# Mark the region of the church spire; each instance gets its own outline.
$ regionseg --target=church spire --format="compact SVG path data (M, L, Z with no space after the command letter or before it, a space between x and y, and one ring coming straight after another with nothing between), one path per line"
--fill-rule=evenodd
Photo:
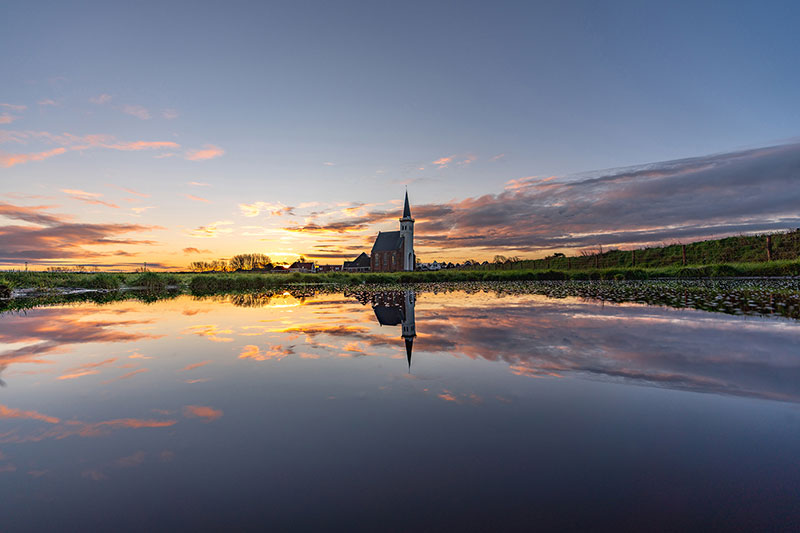
M413 342L413 337L405 337L405 344L407 356L408 366L409 372L410 370L412 356Z
M409 202L408 197L407 191L406 189L405 196L403 215L402 219L410 219L411 217Z

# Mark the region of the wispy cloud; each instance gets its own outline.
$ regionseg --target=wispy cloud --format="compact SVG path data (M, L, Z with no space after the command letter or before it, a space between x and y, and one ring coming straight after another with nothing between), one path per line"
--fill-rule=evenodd
M57 102L51 99L44 99L37 102L39 106L57 106L58 104Z
M163 109L161 113L162 117L168 120L172 120L178 118L179 114L178 113L175 109L167 108L169 109Z
M450 157L442 157L432 162L432 164L436 165L440 168L442 168L447 167L449 163L453 161L453 156L448 156Z
M151 117L150 111L142 106L136 105L123 105L122 110L123 113L133 116L141 120L149 120Z
M212 253L211 250L205 249L199 249L195 247L187 247L182 250L185 253L209 254Z
M13 121L17 119L17 117L9 114L10 113L3 112L5 113L0 113L0 124L9 124L13 122Z
M191 181L186 184L193 186L205 187L209 187L212 186L208 183L193 181Z
M501 154L497 154L491 157L490 158L489 160L493 162L496 161L497 161L505 157L507 155L504 153L499 153Z
M254 217L258 216L263 212L273 216L292 215L294 208L280 203L259 202L248 204L239 204L240 212L246 217Z
M192 405L184 406L183 413L186 418L201 418L206 422L210 422L218 419L224 415L223 411L206 406Z
M113 208L119 208L119 206L115 204L101 200L99 199L104 195L100 193L95 193L73 189L61 189L61 192L67 194L70 198L94 205L102 205Z
M233 229L224 226L232 225L233 221L217 221L204 226L200 226L190 232L190 236L198 238L215 238L221 235L232 233Z
M95 224L75 222L66 217L48 213L48 206L34 206L24 207L0 202L0 216L36 224L36 226L10 225L0 226L0 262L9 263L18 263L23 261L80 260L84 261L107 256L110 252L102 252L94 250L94 246L124 245L151 245L156 243L150 240L120 238L120 235L132 233L150 232L161 228L157 226L147 226L135 224ZM118 249L112 253L117 260L131 253Z
M7 109L13 112L21 113L27 109L27 105L21 105L5 103L0 103L0 107Z
M193 201L205 203L211 203L211 201L205 198L204 198L189 194L185 194L184 196L188 199L192 200Z
M103 105L108 103L112 101L112 96L103 92L102 94L92 97L89 100L92 104Z
M33 153L24 153L8 154L0 152L0 166L7 168L20 164L32 161L39 161L47 159L51 157L65 153L67 151L64 147L60 147L45 151Z
M213 159L221 156L225 154L225 151L221 148L207 143L202 149L192 150L188 151L185 156L186 160L196 161Z

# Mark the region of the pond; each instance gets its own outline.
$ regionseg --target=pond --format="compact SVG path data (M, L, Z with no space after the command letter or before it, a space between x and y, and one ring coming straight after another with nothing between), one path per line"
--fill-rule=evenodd
M0 499L5 531L53 529L78 530L270 529L275 530L468 530L595 529L601 525L624 529L791 529L800 519L800 323L784 316L750 316L633 302L612 303L587 298L458 288L442 292L421 290L322 292L197 297L184 295L161 300L65 303L0 314Z

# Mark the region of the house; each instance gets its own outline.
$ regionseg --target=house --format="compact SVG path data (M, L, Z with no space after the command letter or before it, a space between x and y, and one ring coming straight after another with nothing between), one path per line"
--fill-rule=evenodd
M341 270L343 268L339 265L318 265L316 269L316 272L322 272L320 273L331 272L336 272Z
M366 272L370 271L371 267L370 256L363 252L353 261L345 261L342 267L342 270L348 272Z
M289 266L288 271L293 272L312 273L315 271L314 262L296 261Z
M413 245L413 236L414 220L411 216L408 196L406 192L402 217L399 219L400 225L400 231L379 232L375 240L370 257L372 271L392 272L397 271L413 271L415 266L415 257Z

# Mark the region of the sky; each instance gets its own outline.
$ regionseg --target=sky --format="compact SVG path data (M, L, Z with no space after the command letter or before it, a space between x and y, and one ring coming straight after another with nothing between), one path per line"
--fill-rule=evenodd
M258 251L285 262L302 255L330 265L369 251L378 230L396 230L406 188L416 222L415 249L421 261L490 259L496 255L536 258L558 251L573 254L599 246L627 248L800 227L800 50L796 35L800 6L795 2L334 2L7 2L0 4L0 268L40 268L73 264L129 270L146 262L153 268L183 269L191 262Z

